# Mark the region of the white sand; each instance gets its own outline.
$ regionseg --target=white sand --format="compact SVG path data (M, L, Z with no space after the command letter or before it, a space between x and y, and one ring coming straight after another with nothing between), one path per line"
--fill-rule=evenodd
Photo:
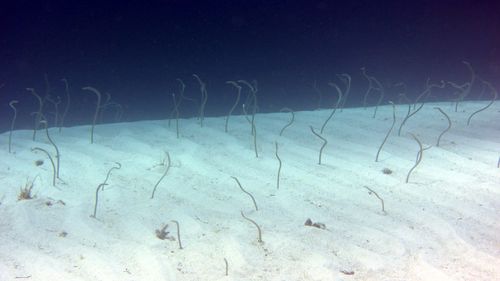
M455 113L451 103L428 104L406 124L399 138L396 131L407 107L397 106L398 122L381 153L379 162L375 162L375 154L391 123L392 114L390 106L379 107L377 118L371 118L373 109L347 109L335 115L323 134L329 141L323 153L323 165L318 165L318 152L322 142L310 132L309 125L318 130L331 111L297 112L295 122L281 137L277 134L289 119L289 114L258 114L256 118L258 158L254 155L250 126L242 115L230 118L228 133L224 133L224 118L206 118L202 129L196 119L180 120L181 137L177 140L174 127L167 128L168 121L148 121L96 126L94 144L89 143L89 126L49 130L61 153L60 181L52 188L52 167L44 154L31 152L30 147L39 146L55 155L42 130L35 143L31 139L32 131L15 131L13 135L13 154L7 152L8 132L0 136L0 280L335 280L500 280L500 170L496 167L500 152L500 102L475 116L470 126L466 126L467 116L487 102L467 102ZM180 250L176 241L158 239L154 232L168 222L170 235L176 238L176 229L171 220L179 221L184 249ZM406 174L415 162L418 145L407 133L413 132L426 147L421 164L414 170L409 183L405 183ZM99 195L97 219L92 218L96 186L104 181L115 161L121 163L122 169L112 171L106 187ZM453 127L442 139L440 147L435 147L437 137L447 125L446 120L433 106L440 106L451 116ZM159 186L154 199L150 199L153 187L167 168L162 164L166 150L170 153L172 166ZM20 187L34 178L33 199L18 201ZM279 154L283 162L280 190L276 190L277 160L274 154L274 141L279 142ZM241 217L240 210L261 225L263 244L257 243L257 228ZM255 196L259 209L255 211L251 199L240 190L231 176L237 177L245 189ZM364 186L374 189L385 201L386 215L381 210L381 204ZM307 218L326 225L326 229L304 226ZM225 276L224 257L229 263L229 275ZM33 162L42 158L45 164L37 167ZM394 172L388 175L382 173L384 167Z

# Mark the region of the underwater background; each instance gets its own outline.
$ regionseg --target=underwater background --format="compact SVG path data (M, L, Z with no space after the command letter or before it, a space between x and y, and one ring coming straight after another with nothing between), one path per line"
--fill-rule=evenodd
M33 117L29 114L37 109L38 101L24 88L34 88L41 97L50 96L55 101L60 97L60 109L66 104L65 86L60 79L67 78L72 104L66 117L65 125L90 124L95 104L94 97L82 91L82 87L91 86L111 95L111 101L123 110L117 118L117 108L109 107L103 114L100 123L167 118L173 108L172 93L179 95L179 78L186 84L186 96L196 101L185 101L180 109L180 117L197 117L200 97L199 85L191 74L197 74L207 84L208 98L205 111L206 116L225 116L235 99L235 90L224 82L231 80L259 81L259 112L277 112L285 106L299 111L333 107L337 96L327 82L339 83L337 74L348 73L352 78L352 90L345 107L361 106L368 85L359 68L365 67L368 74L377 78L386 88L386 96L381 104L397 99L401 89L393 85L404 82L407 87L406 96L412 100L423 91L427 79L435 83L444 80L462 84L470 79L469 71L462 61L468 61L479 76L497 86L500 74L500 20L497 12L500 5L497 1L316 1L226 1L161 0L145 1L4 1L0 10L0 86L0 128L0 132L9 129L12 112L8 104L12 100L19 100L17 128L31 128ZM454 99L454 90L449 87L432 98L441 101ZM45 105L54 118L54 104L48 101ZM378 100L374 94L367 103L373 106ZM479 94L471 94L467 99L479 99Z

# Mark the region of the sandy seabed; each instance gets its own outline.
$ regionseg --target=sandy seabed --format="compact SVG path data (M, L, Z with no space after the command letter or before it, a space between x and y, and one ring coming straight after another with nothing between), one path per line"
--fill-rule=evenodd
M32 147L44 148L55 158L55 152L43 131L38 131L36 141L32 141L32 131L13 131L12 153L8 153L8 131L0 136L0 280L295 280L500 280L500 169L496 167L500 154L500 104L496 104L473 117L470 125L466 125L468 116L488 102L463 102L456 113L452 103L430 103L406 122L399 137L398 129L408 107L403 105L397 106L397 123L375 163L375 155L392 122L392 106L379 107L376 118L372 118L373 109L354 108L337 111L322 135L328 142L322 153L322 165L317 164L323 141L312 133L309 126L318 132L331 110L296 112L294 123L278 135L291 118L290 112L255 115L257 158L250 124L244 116L231 116L228 133L224 132L225 118L205 118L203 128L196 118L179 120L179 139L176 134L175 123L167 120L99 125L95 128L94 143L90 144L90 126L48 129L60 152L60 177L52 187L53 167L44 152L31 152ZM409 133L415 134L425 149L420 163L405 181L418 156L419 145ZM449 114L453 125L436 147L437 139L448 123L437 107ZM97 187L104 182L109 170L117 164L99 194L96 217L92 217ZM33 183L32 200L18 200L20 189ZM167 169L166 152L171 160L167 174L159 183L152 200L153 189ZM282 163L278 190L277 186L278 162L275 143ZM233 177L255 198L258 211L249 196L240 189ZM258 242L258 232L255 225L242 217L241 212L261 228L262 242ZM159 239L154 233L166 224L165 239ZM172 220L178 221L183 249L179 249L176 225ZM304 225L308 218L319 227ZM380 201L373 191L384 201L384 212ZM44 160L42 165L35 165L36 160ZM393 173L383 173L384 167Z

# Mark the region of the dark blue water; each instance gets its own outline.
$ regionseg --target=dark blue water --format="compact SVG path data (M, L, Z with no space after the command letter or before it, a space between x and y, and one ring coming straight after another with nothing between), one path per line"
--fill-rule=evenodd
M186 84L185 96L196 101L184 101L179 109L181 117L197 116L201 96L198 83L191 74L197 74L206 84L208 95L205 116L221 116L227 113L235 100L236 90L225 81L242 79L258 81L259 112L279 111L284 106L299 110L312 110L321 107L333 107L337 95L327 83L332 81L342 86L335 74L348 73L352 76L351 94L345 106L361 106L368 83L359 70L363 66L385 86L386 94L382 103L398 99L399 89L394 87L394 83L405 82L408 86L407 96L412 100L421 93L428 77L434 81L449 80L462 85L471 78L462 60L469 61L477 73L497 86L500 75L500 24L495 1L314 1L83 1L14 1L3 3L0 12L0 85L5 84L0 90L0 132L9 129L12 112L8 104L11 100L19 100L17 128L31 128L38 102L25 88L34 88L45 101L44 112L52 127L56 123L54 102L59 102L59 115L63 111L67 100L62 77L68 80L72 103L65 121L66 125L89 124L93 116L96 100L94 95L81 90L86 86L96 87L103 95L110 94L109 106L104 107L100 122L126 121L169 118L173 108L172 93L179 94L177 77ZM453 89L448 87L430 98L437 100L446 100L455 98ZM480 85L476 85L469 98L479 98ZM374 105L379 97L375 94L369 97L368 104ZM315 82L323 97L312 87ZM241 103L235 113L241 114ZM242 102L247 94L244 89Z

